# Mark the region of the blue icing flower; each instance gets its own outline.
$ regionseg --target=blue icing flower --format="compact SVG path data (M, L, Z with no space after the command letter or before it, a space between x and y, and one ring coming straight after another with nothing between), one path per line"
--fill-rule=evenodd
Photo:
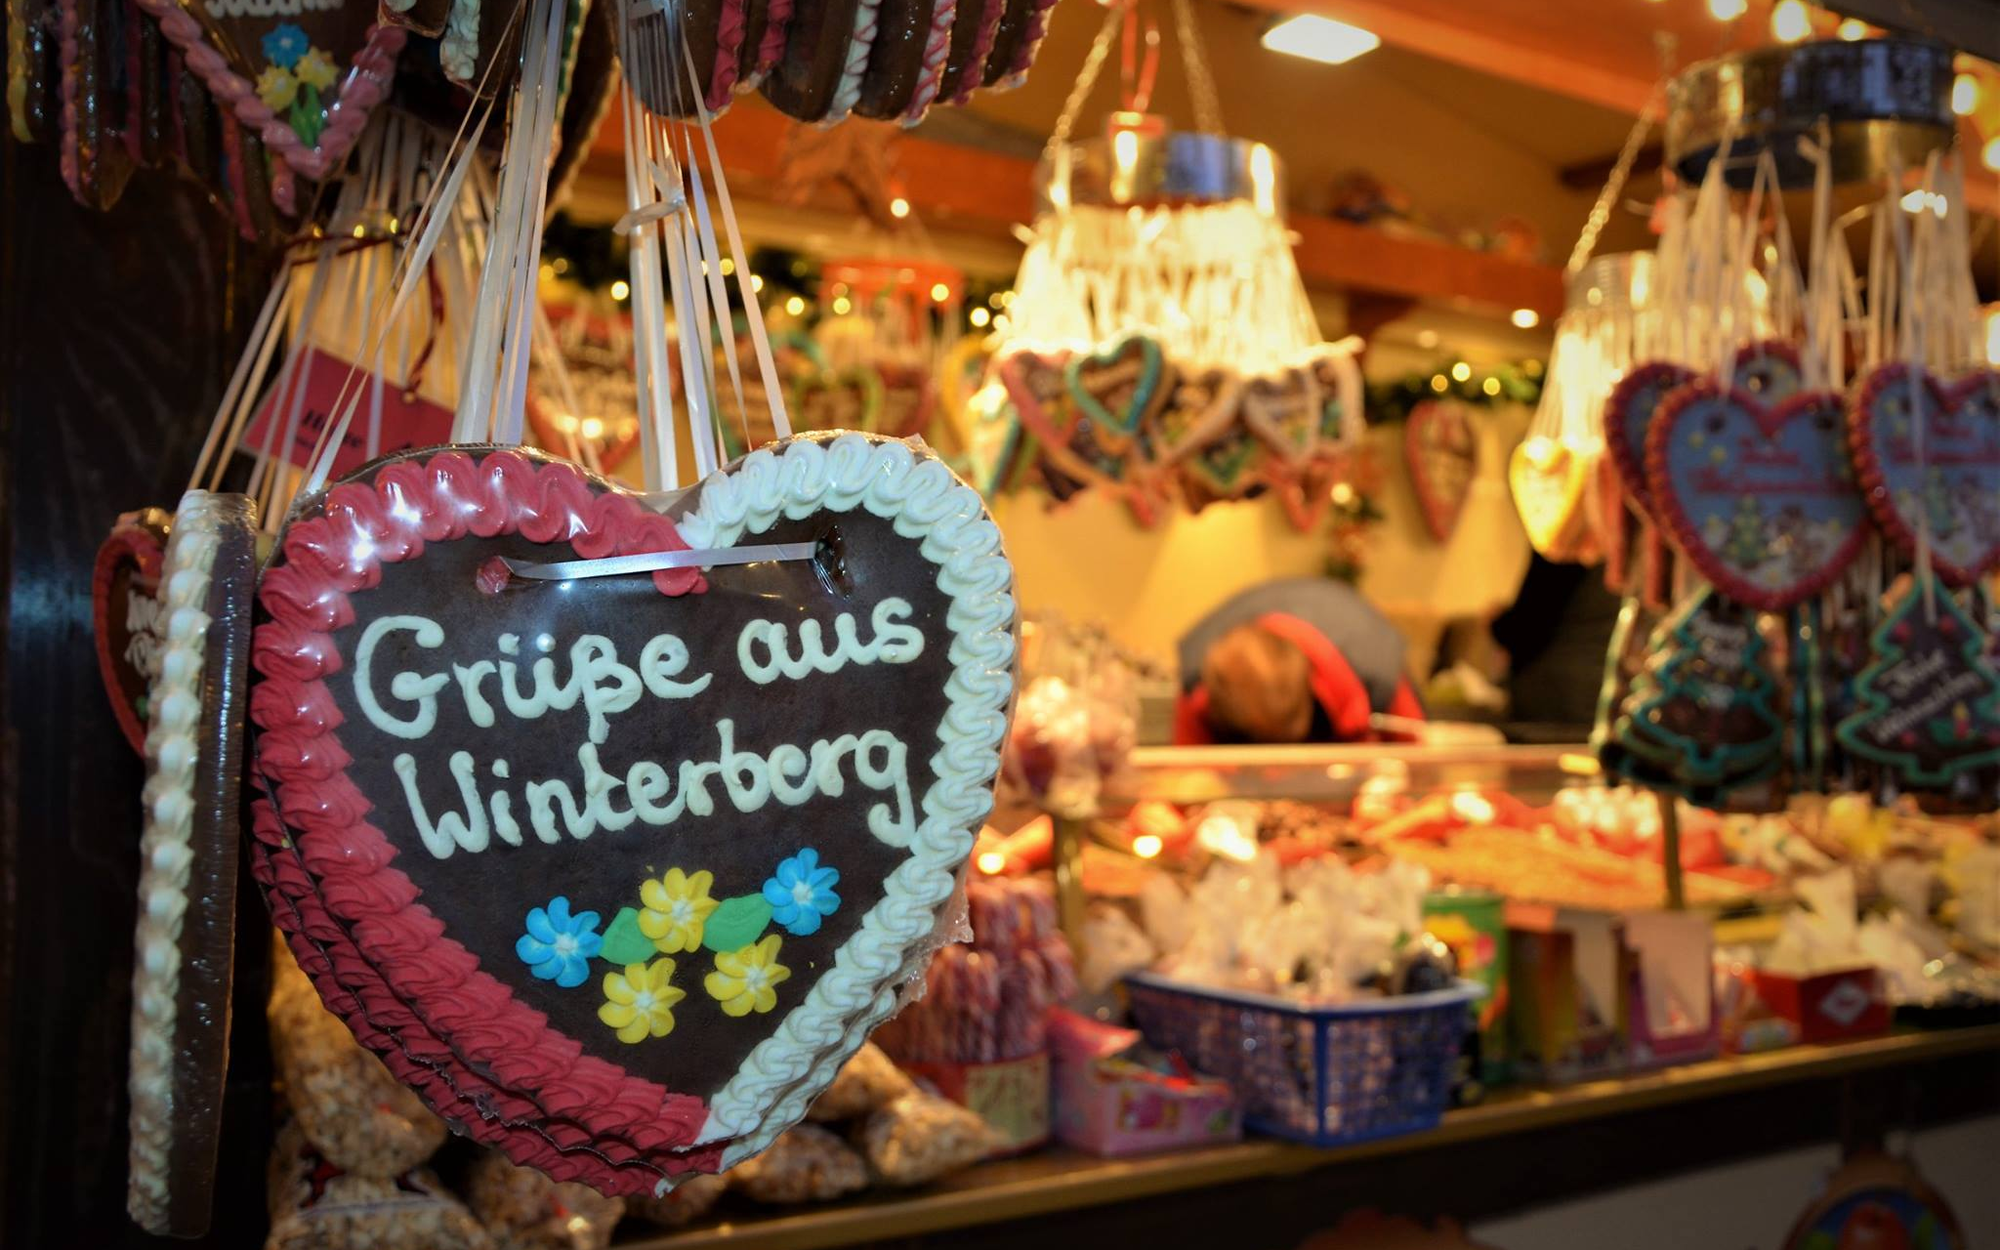
M280 67L289 68L308 52L311 45L306 33L297 24L283 23L273 28L262 37L261 43L262 51L269 62Z
M774 877L766 881L762 888L763 897L772 907L773 919L791 934L801 936L813 934L819 929L823 917L831 914L839 907L840 899L833 889L840 877L837 870L819 865L816 851L806 847L793 856L781 862Z
M596 930L600 921L599 913L586 911L572 915L567 897L557 896L544 908L531 908L526 921L527 933L517 941L516 953L538 979L553 980L561 987L572 988L583 984L589 976L588 960L600 952L604 940Z

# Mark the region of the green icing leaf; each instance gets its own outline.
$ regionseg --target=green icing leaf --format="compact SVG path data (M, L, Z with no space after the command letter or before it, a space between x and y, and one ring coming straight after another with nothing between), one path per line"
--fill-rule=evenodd
M704 948L717 953L732 952L755 942L772 919L772 908L760 893L724 899L704 924L703 943Z
M619 966L648 963L659 953L652 941L644 936L639 927L637 910L626 906L618 912L606 930L600 952L601 958Z

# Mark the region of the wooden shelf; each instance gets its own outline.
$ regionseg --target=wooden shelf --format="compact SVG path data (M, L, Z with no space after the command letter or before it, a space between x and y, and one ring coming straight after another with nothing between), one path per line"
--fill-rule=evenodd
M1436 1146L1507 1135L1755 1089L1990 1051L2000 1055L2000 1024L1955 1030L1903 1032L1846 1044L1797 1047L1765 1054L1724 1058L1647 1074L1556 1089L1506 1089L1481 1106L1449 1113L1436 1130L1329 1150L1259 1138L1225 1146L1120 1160L1101 1159L1061 1149L985 1164L918 1191L878 1193L839 1203L730 1218L620 1244L619 1250L825 1250L1152 1197L1169 1192L1259 1178L1295 1175L1355 1160L1421 1152Z

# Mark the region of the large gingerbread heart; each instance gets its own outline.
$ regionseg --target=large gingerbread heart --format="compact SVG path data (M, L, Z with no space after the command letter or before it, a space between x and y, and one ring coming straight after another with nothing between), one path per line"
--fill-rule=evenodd
M1968 585L2000 565L2000 372L1981 371L1947 388L1920 367L1913 374L1905 364L1893 363L1873 369L1854 390L1848 413L1852 453L1865 498L1878 523L1909 555L1917 556L1920 538L1927 540L1930 565L1952 585Z
M1012 574L978 498L933 457L895 441L851 434L794 439L751 455L705 482L690 509L669 520L570 465L507 449L434 450L378 462L311 504L287 529L260 596L271 618L257 633L259 759L292 846L327 914L380 980L321 987L369 1044L384 1047L373 1021L407 1008L443 1046L425 1053L456 1090L489 1081L661 1171L684 1170L690 1149L726 1142L722 1164L747 1155L795 1120L879 1018L921 955L986 810L1013 688ZM813 559L563 582L496 577L497 557L543 562L742 541L816 543ZM623 1193L645 1185L645 1169L592 1163L584 1149L572 1161L592 1182ZM470 1132L516 1154L515 1122L465 1116L453 1115Z
M1465 406L1454 401L1426 400L1414 406L1406 424L1405 447L1412 483L1427 527L1436 542L1449 542L1463 511L1477 466L1477 439Z
M1782 611L1824 590L1858 554L1867 532L1866 512L1846 455L1841 395L1831 392L1800 392L1770 407L1743 390L1697 379L1676 389L1661 403L1647 439L1647 483L1656 518L1708 580L1732 598L1765 611Z
M292 174L314 181L331 175L360 136L373 109L387 97L407 32L402 27L378 22L376 3L348 0L138 0L220 105L257 136L273 159L272 200L287 214L299 210Z
M172 517L160 508L145 508L121 516L95 557L92 584L93 623L99 672L121 730L135 751L143 753L149 709L149 685L157 676L163 626L158 590L164 554Z

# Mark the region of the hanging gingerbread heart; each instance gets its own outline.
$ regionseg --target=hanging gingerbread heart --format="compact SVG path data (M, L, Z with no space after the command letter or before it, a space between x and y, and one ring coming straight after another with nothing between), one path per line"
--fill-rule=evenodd
M131 1016L128 1211L141 1226L155 1233L197 1237L207 1230L216 1164L229 1035L252 599L256 577L256 512L248 497L189 491L175 514L160 571L159 660L149 687L145 790Z
M401 26L378 22L377 4L345 0L135 0L153 19L212 95L273 158L270 200L289 215L300 209L293 176L315 181L331 175L358 139L373 109L386 98L407 33ZM66 6L86 0L63 0Z
M1591 550L1592 529L1584 515L1591 463L1581 454L1553 438L1531 436L1518 445L1510 456L1508 477L1515 504L1533 548L1551 561L1584 562L1595 555Z
M1319 387L1309 368L1293 367L1248 378L1244 385L1241 402L1244 419L1250 429L1266 440L1284 466L1301 466L1312 458L1318 447L1323 414Z
M792 410L805 428L822 431L848 430L870 432L877 429L883 418L884 392L882 375L873 368L855 365L837 370L822 370L806 376L796 383L792 399Z
M1234 420L1218 434L1177 460L1190 505L1197 511L1210 502L1243 499L1269 484L1272 455L1268 445L1242 421L1240 408Z
M1124 463L1148 418L1164 401L1173 381L1158 341L1144 334L1128 333L1090 353L1072 356L1065 366L1065 382L1080 417L1069 446L1085 462L1101 468L1107 476L1123 477Z
M1440 543L1449 541L1456 528L1477 469L1477 439L1465 406L1452 401L1428 400L1413 406L1405 427L1405 449L1412 482L1428 531Z
M936 399L938 387L932 371L927 365L879 361L874 367L881 381L882 394L877 425L864 428L896 438L905 438L921 434L929 425Z
M1724 389L1705 379L1687 383L1667 395L1652 423L1647 446L1647 490L1656 518L1705 577L1733 599L1765 611L1782 611L1825 590L1859 553L1868 531L1865 509L1846 454L1842 396L1832 392L1802 392L1769 407L1741 388Z
M569 465L498 449L416 453L379 463L315 501L288 527L261 594L272 621L258 630L257 748L289 840L329 917L379 976L380 991L327 993L373 1021L404 1004L449 1051L436 1062L456 1080L491 1081L653 1165L652 1177L688 1166L688 1152L726 1143L720 1164L750 1154L796 1118L879 1017L927 938L987 807L1013 685L1012 576L977 498L933 458L892 440L846 435L785 441L709 479L678 518L659 516ZM564 582L509 580L497 558L546 562L744 541L812 544L812 558ZM638 1192L646 1170L565 1155L610 1192ZM495 1140L515 1126L481 1119L464 1127Z
M2000 764L2000 677L1989 662L1983 619L1989 614L1983 589L1955 593L1936 586L1928 595L1915 578L1905 578L1890 593L1885 614L1871 636L1871 658L1854 683L1857 709L1836 726L1836 737L1844 749L1889 771L1900 790L1933 790L1948 794L1980 770ZM1978 607L1969 611L1959 596L1972 595Z
M1848 413L1852 453L1866 502L1884 531L1914 559L1922 541L1932 567L1952 586L1968 585L2000 566L2000 373L1983 370L1946 388L1926 371L1899 362L1876 367L1855 388Z
M134 750L142 753L149 716L149 687L157 677L162 624L159 591L161 569L172 518L164 509L148 508L122 515L96 555L92 583L93 626L99 670L117 722Z
M1671 362L1658 361L1636 366L1621 379L1606 401L1603 420L1606 456L1627 499L1649 520L1654 515L1645 470L1646 439L1660 404L1668 394L1699 376L1694 370Z

